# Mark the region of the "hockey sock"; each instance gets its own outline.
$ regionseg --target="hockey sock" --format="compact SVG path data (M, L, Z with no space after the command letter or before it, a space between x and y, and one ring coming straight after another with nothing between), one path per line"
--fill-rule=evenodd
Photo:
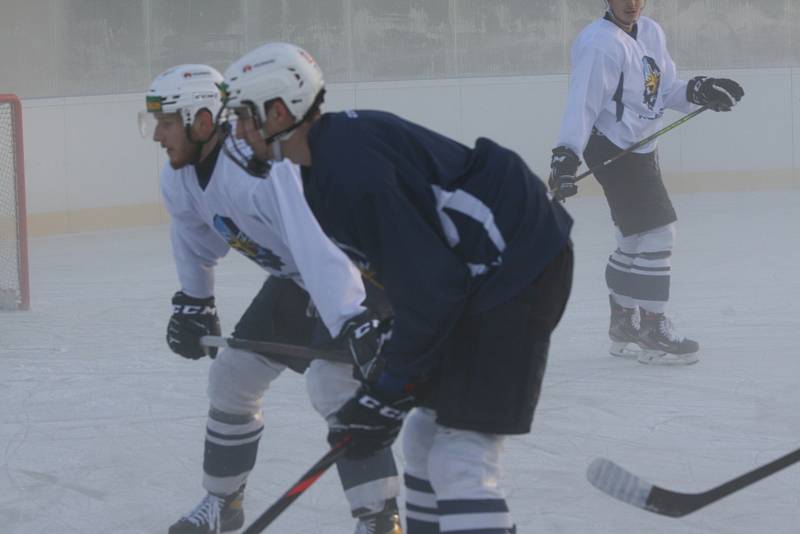
M429 481L405 473L404 477L406 490L406 514L407 534L440 534L438 508L434 491Z

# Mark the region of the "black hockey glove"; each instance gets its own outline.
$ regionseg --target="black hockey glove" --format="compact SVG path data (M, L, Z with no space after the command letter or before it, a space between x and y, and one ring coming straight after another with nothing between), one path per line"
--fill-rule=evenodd
M200 345L200 338L205 335L221 335L221 329L213 296L201 299L192 297L179 290L172 298L173 312L168 324L166 338L170 349L177 354L190 359L198 359L208 355L213 359L217 353L217 348L206 348Z
M576 176L577 170L581 162L577 155L570 149L564 146L558 146L552 150L551 165L551 171L548 184L555 200L562 200L577 194Z
M352 459L365 458L392 444L398 436L404 419L408 412L414 405L414 398L404 393L394 396L381 391L375 385L363 384L356 394L335 413L329 425L328 442L333 446L347 436L352 439L348 449L347 456Z
M392 320L388 319L379 320L371 311L366 311L347 321L341 331L340 336L345 338L355 365L354 372L354 377L364 382L374 382L383 370L384 361L380 354L384 344L391 338Z
M741 99L744 95L744 91L740 85L734 80L723 78L713 78L702 76L698 76L688 81L686 97L689 102L702 106L706 106L714 111L730 111Z

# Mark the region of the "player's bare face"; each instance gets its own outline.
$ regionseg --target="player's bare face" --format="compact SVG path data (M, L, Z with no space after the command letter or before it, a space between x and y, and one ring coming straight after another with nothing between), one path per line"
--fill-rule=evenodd
M191 163L193 154L193 147L187 137L183 122L179 114L175 113L156 114L156 125L153 136L153 140L161 145L166 151L171 166L175 169L179 169Z
M645 0L607 0L616 23L624 29L629 31L636 22L640 16L645 4Z

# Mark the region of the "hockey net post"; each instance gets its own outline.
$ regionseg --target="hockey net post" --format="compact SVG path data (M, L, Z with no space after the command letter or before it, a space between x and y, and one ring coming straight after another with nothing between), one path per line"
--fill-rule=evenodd
M0 94L0 310L28 310L30 306L25 189L23 136L22 129L22 110L20 100L13 94Z

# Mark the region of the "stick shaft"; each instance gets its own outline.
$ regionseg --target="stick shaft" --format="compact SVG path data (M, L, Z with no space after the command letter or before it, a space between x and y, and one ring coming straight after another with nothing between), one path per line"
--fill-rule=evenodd
M638 149L686 122L708 109L704 106L688 114L649 136L643 139L609 159L582 173L575 178L576 182L590 175Z
M345 454L350 439L345 439L337 444L316 463L288 490L272 505L266 510L249 526L241 534L256 534L261 532L268 526L305 491L324 474L326 470Z
M320 359L345 363L353 363L353 359L348 352L340 351L320 350L302 346L265 341L259 341L217 336L202 336L200 341L202 346L211 347L228 347L279 356L307 360Z

